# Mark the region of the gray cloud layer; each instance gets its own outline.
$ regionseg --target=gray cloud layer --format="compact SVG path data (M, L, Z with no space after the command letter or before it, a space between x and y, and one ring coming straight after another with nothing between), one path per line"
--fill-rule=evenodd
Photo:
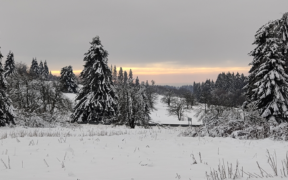
M99 35L103 44L110 54L109 62L118 66L133 65L140 65L144 66L150 63L173 62L178 66L182 65L200 67L207 66L211 67L216 66L247 66L251 59L247 54L252 50L253 37L258 28L267 22L281 17L284 12L288 11L288 0L282 0L240 0L236 1L226 0L208 1L204 0L194 1L159 0L143 1L127 0L123 1L67 0L31 1L33 0L13 1L1 0L0 13L0 44L2 53L6 55L10 49L15 53L16 61L21 61L30 65L33 56L41 60L47 60L51 70L58 70L65 65L71 65L76 69L82 69L83 61L83 54L89 49L89 43L94 36Z

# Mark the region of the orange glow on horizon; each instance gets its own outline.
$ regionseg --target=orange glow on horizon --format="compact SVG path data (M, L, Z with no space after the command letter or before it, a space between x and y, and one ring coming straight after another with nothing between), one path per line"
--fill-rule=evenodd
M129 70L132 69L133 74L142 75L158 75L185 74L208 74L213 73L232 72L247 73L250 69L250 67L197 67L177 68L166 67L168 68L162 67L149 67L151 68L145 67L122 67L123 72L124 71L128 71L126 72L129 73ZM81 70L74 70L73 72L77 75L78 75L83 71ZM51 71L53 75L60 75L60 71ZM118 73L120 68L117 68Z

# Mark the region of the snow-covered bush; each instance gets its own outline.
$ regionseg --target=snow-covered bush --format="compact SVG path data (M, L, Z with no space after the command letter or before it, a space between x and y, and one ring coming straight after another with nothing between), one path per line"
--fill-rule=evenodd
M275 140L283 140L288 141L288 123L283 123L279 125L274 127L272 126L270 130L270 137Z

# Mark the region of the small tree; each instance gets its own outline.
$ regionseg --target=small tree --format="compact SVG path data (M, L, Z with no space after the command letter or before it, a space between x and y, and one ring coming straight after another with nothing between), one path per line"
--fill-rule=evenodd
M112 77L114 85L115 84L117 83L117 69L115 64Z
M185 100L179 98L175 98L171 103L171 104L168 108L169 117L170 116L177 116L178 120L180 121L184 114L185 106Z
M187 109L189 108L190 105L192 107L194 104L194 100L195 102L193 94L190 92L185 92L187 93L183 93L185 94L183 95L185 100Z
M61 74L60 81L62 85L63 88L62 89L63 92L76 93L77 93L77 89L78 87L76 77L71 66L67 66L61 69L61 73L59 74Z
M40 61L39 66L39 74L42 79L44 71L44 66L42 61Z
M128 81L128 76L126 71L124 71L124 83L125 85Z
M118 98L115 91L114 85L112 81L112 74L110 69L107 64L108 58L108 52L104 49L98 36L92 39L90 50L85 54L84 61L86 61L84 68L80 75L83 80L83 87L76 98L77 103L74 109L74 113L72 115L72 122L79 121L77 120L81 118L83 122L96 121L101 121L102 117L109 116L114 116L117 110Z
M117 86L117 91L119 98L119 106L118 117L116 123L129 125L131 128L135 128L135 124L138 123L138 124L146 127L147 126L150 119L150 106L148 97L146 93L146 87L143 85L137 85L133 83L133 79L129 78L126 83L123 82L122 84L118 83Z
M133 74L131 69L130 68L129 74L129 78L131 82L129 83L133 83L134 78L133 80Z
M33 57L32 62L29 73L30 73L30 75L34 77L38 77L40 74L38 63L35 57L34 59Z
M138 86L140 85L138 75L135 81L135 85Z
M173 91L170 89L168 89L165 93L163 97L161 98L161 102L162 102L168 105L169 107L173 99L174 95Z
M123 83L124 77L122 68L121 66L118 74L118 83L121 83L119 84Z
M45 60L42 74L42 77L47 80L49 77L49 68L48 68L46 60Z
M14 74L15 70L15 67L14 54L10 51L7 56L6 63L5 61L5 66L4 68L5 72L4 76L7 77L13 74Z

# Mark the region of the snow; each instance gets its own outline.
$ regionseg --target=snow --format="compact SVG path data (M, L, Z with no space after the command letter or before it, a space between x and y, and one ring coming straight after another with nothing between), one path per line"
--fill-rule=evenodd
M169 116L167 111L168 105L165 104L160 101L163 96L162 95L158 95L157 97L156 104L155 106L157 110L151 112L151 116L152 122L154 122L162 124L188 124L188 117L192 118L192 125L195 125L202 124L201 120L200 123L197 117L195 117L196 112L195 110L199 107L195 106L192 110L186 110L184 113L184 119L183 121L179 121L177 117L178 116Z
M277 152L278 168L282 168L281 160L284 160L285 154L288 148L288 142L274 141L268 139L260 140L241 140L229 138L216 138L206 137L196 138L179 136L180 132L190 127L161 128L155 127L151 129L143 129L138 127L131 129L122 126L118 127L99 125L85 125L80 128L26 129L20 127L12 128L0 128L0 177L1 180L12 179L46 180L50 179L73 180L93 180L97 179L106 180L151 180L166 179L164 180L186 179L207 180L205 172L210 172L210 169L218 169L219 162L232 163L234 172L237 160L239 163L239 169L243 168L245 172L255 173L260 174L256 161L269 174L274 175L272 170L267 162L267 148L272 155ZM279 177L269 179L282 179L281 174L279 169ZM193 155L198 164L193 164ZM242 179L247 179L245 173Z
M73 102L75 102L75 99L77 95L76 93L63 93L64 96L68 98Z

